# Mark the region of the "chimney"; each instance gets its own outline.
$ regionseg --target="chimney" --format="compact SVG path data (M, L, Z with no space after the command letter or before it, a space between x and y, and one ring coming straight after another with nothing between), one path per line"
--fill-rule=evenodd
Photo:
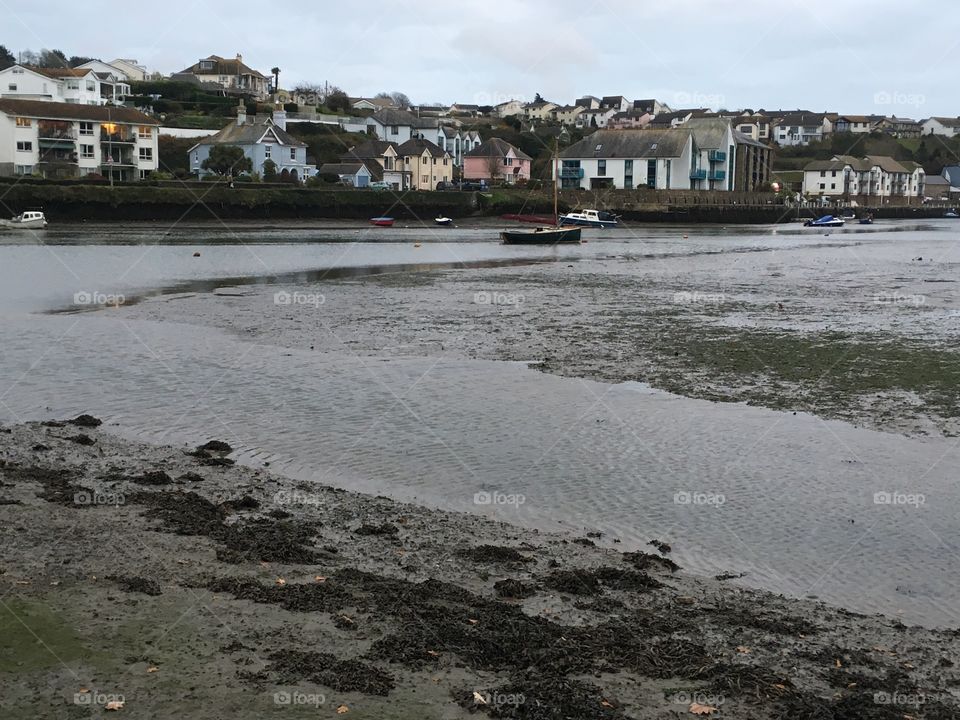
M245 125L247 121L246 108L242 98L241 99L238 104L237 113L237 125L240 126Z
M277 127L283 130L286 130L286 123L287 119L285 111L282 104L278 103L277 104L273 112L273 124Z

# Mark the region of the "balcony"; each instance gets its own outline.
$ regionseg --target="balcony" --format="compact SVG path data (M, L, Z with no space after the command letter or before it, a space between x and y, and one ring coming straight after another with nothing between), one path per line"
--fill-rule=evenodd
M690 180L706 180L707 176L707 171L704 169L695 169L690 171Z
M582 179L584 176L584 169L580 167L562 167L560 170L560 178L577 179Z
M708 151L708 158L710 163L721 162L726 162L727 158L727 154L725 151L713 150Z
M112 133L101 132L100 141L103 144L136 144L136 135L132 133Z
M708 175L708 179L714 181L724 181L726 178L726 170L711 170Z

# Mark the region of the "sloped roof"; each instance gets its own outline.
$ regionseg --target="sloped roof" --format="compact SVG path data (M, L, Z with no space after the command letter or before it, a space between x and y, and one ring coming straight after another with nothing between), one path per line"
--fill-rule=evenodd
M409 112L402 110L391 108L386 108L377 111L369 117L374 120L385 126L407 126L420 129L438 128L439 124L438 118L420 118Z
M878 166L887 173L907 173L912 172L893 158L888 156L867 156L866 159L874 165Z
M396 147L399 156L421 155L427 150L433 157L441 157L448 153L431 141L423 139L413 138Z
M76 104L14 99L0 99L0 111L8 115L15 115L40 119L54 119L124 123L142 125L159 126L159 121L133 108Z
M507 156L511 150L518 159L525 160L532 160L531 157L505 140L495 137L489 139L466 154L467 157L497 157L502 158Z
M216 145L220 144L237 145L257 145L269 131L273 131L280 143L286 146L307 147L287 132L268 121L257 123L248 122L241 125L234 121L214 135L202 138L198 141L197 145Z
M850 163L840 160L820 160L811 162L804 166L804 171L825 171L842 170Z
M951 184L949 180L941 175L927 175L925 179L925 183L928 187L932 185L941 186L950 186Z
M94 71L89 68L53 68L30 66L21 66L40 74L44 75L53 79L59 79L69 77L74 77L79 78L84 77Z
M941 124L947 127L960 127L960 117L956 118L939 117L933 116L929 120L935 120Z
M319 172L324 173L334 173L340 175L357 175L361 170L366 168L365 163L326 163L319 168Z
M378 140L371 140L353 147L348 150L348 152L341 155L341 161L377 159L382 158L389 148L397 149L396 143Z
M220 75L230 75L247 74L266 79L266 76L251 68L241 61L235 59L227 59L216 55L212 55L202 59L191 66L181 71L181 74ZM207 69L202 69L200 63L204 61L211 61L214 63L213 68Z
M684 126L693 131L695 141L698 147L704 149L726 149L726 143L727 133L732 130L731 119L703 117L699 118L695 117L687 121Z
M633 158L680 157L692 135L691 131L685 128L659 129L646 129L600 130L567 148L560 153L561 158Z

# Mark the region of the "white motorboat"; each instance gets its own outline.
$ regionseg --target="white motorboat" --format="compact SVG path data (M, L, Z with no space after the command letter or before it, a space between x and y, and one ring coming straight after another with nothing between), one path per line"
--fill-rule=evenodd
M16 216L10 220L0 220L0 227L15 229L43 229L47 227L47 222L43 212L39 211L26 211Z
M619 223L619 217L608 212L591 209L585 209L578 212L573 212L562 215L559 219L561 225L566 226L609 227L616 227Z

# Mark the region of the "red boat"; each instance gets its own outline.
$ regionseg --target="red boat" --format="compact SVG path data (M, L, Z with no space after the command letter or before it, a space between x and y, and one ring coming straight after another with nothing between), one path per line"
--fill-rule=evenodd
M370 223L375 226L382 227L393 227L395 220L391 217L375 217L370 219Z

